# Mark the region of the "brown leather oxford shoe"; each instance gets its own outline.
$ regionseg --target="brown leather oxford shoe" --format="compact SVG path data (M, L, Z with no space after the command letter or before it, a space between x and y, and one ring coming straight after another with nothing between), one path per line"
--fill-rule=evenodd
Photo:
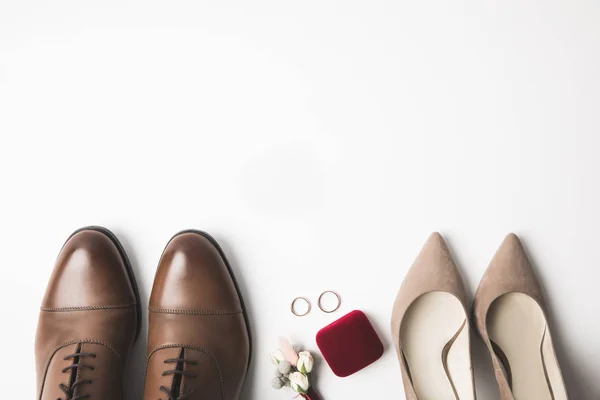
M139 300L135 280L124 250L112 233L102 227L88 227L77 231L66 241L58 257L42 304L36 336L36 349L37 395L40 400L122 399L125 366L129 351L139 332L140 320Z
M145 400L165 399L170 400L237 400L247 373L250 357L250 334L243 303L229 265L216 241L206 233L197 231L184 231L173 237L165 248L157 270L150 300L148 352L145 388Z

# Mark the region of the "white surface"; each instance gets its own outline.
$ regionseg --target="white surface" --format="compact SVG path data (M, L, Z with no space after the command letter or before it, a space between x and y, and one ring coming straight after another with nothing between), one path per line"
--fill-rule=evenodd
M490 258L509 230L522 236L550 299L552 332L573 400L600 399L600 346L598 225L600 221L600 137L600 6L597 1L346 1L163 2L5 1L0 2L0 224L3 337L2 385L34 399L33 343L39 305L58 249L74 228L97 223L112 229L123 242L132 260L146 302L159 256L170 235L188 226L207 230L223 243L243 286L251 314L256 353L243 400L289 399L293 393L271 391L269 355L283 334L315 350L314 335L319 328L356 307L369 314L387 347L382 360L347 380L334 377L326 365L319 365L318 386L325 399L403 399L400 375L388 330L392 302L406 271L431 231L440 230L449 242L470 291L474 291ZM315 312L300 320L289 315L289 301L298 294L315 298L328 287L340 291L345 304L334 316ZM497 398L488 356L476 339L474 347L477 385L481 400ZM144 350L143 339L135 349L128 398L141 399Z

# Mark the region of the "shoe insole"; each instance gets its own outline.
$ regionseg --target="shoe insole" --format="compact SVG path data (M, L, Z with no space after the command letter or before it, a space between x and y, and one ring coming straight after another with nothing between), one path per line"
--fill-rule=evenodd
M490 307L486 321L489 337L499 358L502 362L514 396L516 400L567 400L567 395L553 347L546 320L541 309L534 299L522 293L508 293L495 300Z
M406 360L414 389L419 400L474 400L474 392L470 358L469 327L465 311L459 300L448 292L434 291L423 295L413 302L407 311L402 322L400 334L403 354Z

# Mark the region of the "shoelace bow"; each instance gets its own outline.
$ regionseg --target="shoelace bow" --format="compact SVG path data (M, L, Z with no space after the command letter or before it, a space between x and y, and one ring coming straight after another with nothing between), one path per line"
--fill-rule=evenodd
M186 364L191 365L197 365L197 362L193 361L183 358L172 358L164 361L165 364L176 364L176 368L172 370L168 370L162 373L162 376L173 375L179 375L182 377L196 378L196 374L191 373L177 367L181 363L182 367ZM159 390L163 392L168 396L167 400L182 400L190 397L195 392L195 388L185 393L181 393L177 398L177 394L162 385Z
M82 363L81 359L86 358L84 357L96 358L96 354L88 353L77 352L64 357L64 361L71 359L77 359L77 362L63 369L61 373L74 372L72 371L79 368L83 369L87 368L93 371L94 367ZM86 384L90 384L93 382L90 380L80 380L82 379L73 381L70 387L61 383L59 387L64 393L66 397L65 400L80 400L84 399L89 398L89 395L83 395L73 396L75 389L79 386ZM63 400L59 398L58 400Z

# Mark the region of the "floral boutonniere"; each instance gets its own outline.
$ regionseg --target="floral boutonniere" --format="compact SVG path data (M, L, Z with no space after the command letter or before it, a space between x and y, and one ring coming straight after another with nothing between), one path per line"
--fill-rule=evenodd
M289 387L299 394L298 395L307 400L322 400L311 385L310 380L310 376L314 366L314 360L310 352L306 351L302 351L297 347L292 346L287 340L282 338L280 341L280 345L278 350L271 354L271 360L277 367L274 377L271 382L271 386L276 389L281 389L285 387Z

